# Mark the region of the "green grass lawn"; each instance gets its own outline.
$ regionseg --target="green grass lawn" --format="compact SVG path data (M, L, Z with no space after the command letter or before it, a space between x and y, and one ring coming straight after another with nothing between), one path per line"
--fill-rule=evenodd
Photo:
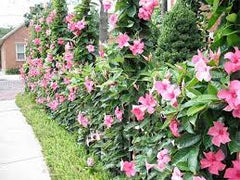
M50 170L52 180L107 180L111 179L108 173L104 171L102 166L100 163L96 163L92 169L86 165L86 160L88 157L84 148L76 143L76 135L71 134L61 127L58 123L51 119L49 119L46 113L42 107L38 105L34 102L34 98L29 94L20 95L20 93L16 98L16 103L21 109L21 111L26 118L27 122L31 125L35 134L40 142L45 159L46 162Z

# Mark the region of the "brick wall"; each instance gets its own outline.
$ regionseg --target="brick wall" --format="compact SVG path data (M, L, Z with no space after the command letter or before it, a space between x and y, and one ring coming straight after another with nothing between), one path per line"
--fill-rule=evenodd
M21 67L21 65L25 62L23 61L17 61L16 58L16 43L25 43L28 41L29 35L29 29L25 27L21 27L12 34L6 39L2 45L1 50L1 56L2 66L2 70L5 71L8 69L17 68Z

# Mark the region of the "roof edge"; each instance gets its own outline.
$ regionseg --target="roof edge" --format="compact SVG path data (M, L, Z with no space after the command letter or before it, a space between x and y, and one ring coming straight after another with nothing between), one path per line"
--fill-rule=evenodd
M21 28L25 26L24 22L23 24L21 24L6 34L1 38L0 39L0 46L2 46L2 45L6 39L7 39L13 34Z

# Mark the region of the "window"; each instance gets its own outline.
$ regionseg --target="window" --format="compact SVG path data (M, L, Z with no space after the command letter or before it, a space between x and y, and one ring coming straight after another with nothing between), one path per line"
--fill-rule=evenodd
M16 61L24 61L25 59L25 44L23 43L17 43L16 46Z

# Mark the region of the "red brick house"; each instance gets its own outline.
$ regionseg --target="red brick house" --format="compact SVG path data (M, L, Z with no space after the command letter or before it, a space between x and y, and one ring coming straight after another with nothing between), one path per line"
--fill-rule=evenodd
M23 25L20 26L11 31L7 34L1 39L0 40L0 52L1 50L0 57L0 68L3 72L10 69L16 69L20 67L24 63L25 59L25 50L26 44L29 39L30 35L29 34L29 29Z

